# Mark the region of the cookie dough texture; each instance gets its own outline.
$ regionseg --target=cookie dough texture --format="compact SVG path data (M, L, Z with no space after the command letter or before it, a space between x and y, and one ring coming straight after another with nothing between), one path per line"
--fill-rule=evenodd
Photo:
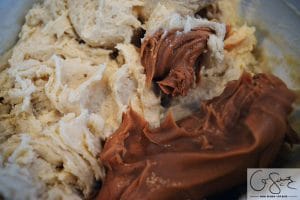
M208 4L213 2L213 0L191 0L187 1L179 0L165 0L161 1L155 0L112 0L114 1L106 0L68 0L67 3L69 10L69 16L72 24L77 33L81 38L83 40L92 46L111 47L121 42L129 43L132 37L134 29L141 28L143 20L148 20L152 12L156 7L159 4L166 6L167 8L183 15L192 14Z
M109 136L120 124L123 111L131 104L135 110L151 121L153 126L159 125L160 105L159 97L155 96L150 88L144 87L145 79L137 50L131 44L122 44L118 45L120 61L110 59L111 50L92 48L86 44L78 42L78 38L69 19L67 2L59 0L55 1L51 0L34 6L26 16L26 22L21 31L19 41L13 49L9 60L0 74L1 91L0 120L0 194L6 199L79 199L86 198L92 193L95 182L103 178L104 172L97 158L101 150L101 140Z
M28 13L17 43L14 48L5 55L6 59L0 59L0 98L0 194L6 199L85 199L89 198L97 184L104 176L104 170L97 157L101 151L101 141L108 137L119 127L123 113L129 105L149 122L151 127L157 127L166 110L160 107L160 97L154 93L152 88L145 86L146 79L139 52L130 42L134 29L144 26L147 35L153 28L153 16L164 16L170 4L171 15L178 18L196 20L192 17L182 16L195 11L193 5L201 1L192 1L183 4L184 1L171 1L155 5L143 24L138 19L141 12L150 1L139 1L119 0L111 1L47 0L35 5ZM212 55L210 60L217 62L216 68L211 68L209 64L203 68L203 84L193 89L188 97L175 101L193 102L194 99L208 99L222 92L227 80L238 79L242 69L255 61L251 53L255 44L254 29L246 27L234 27L230 37L223 42L217 43L218 38L213 38L211 46L222 48L224 44L233 47ZM109 47L115 47L119 52L116 59L111 59ZM225 37L225 29L221 30L219 38ZM220 55L220 60L216 59L216 55ZM177 105L174 101L174 110Z
M193 15L202 8L206 6L215 2L217 1L215 0L145 0L145 5L143 11L141 15L148 19L150 15L151 15L153 11L159 4L162 5L166 6L169 10L173 10L183 15Z
M93 46L114 46L116 43L123 42L129 43L131 39L134 29L141 26L141 22L137 18L137 14L133 12L133 7L142 6L144 1L136 0L116 0L112 1L108 0L68 0L69 14L72 23L75 29L78 34L84 41Z

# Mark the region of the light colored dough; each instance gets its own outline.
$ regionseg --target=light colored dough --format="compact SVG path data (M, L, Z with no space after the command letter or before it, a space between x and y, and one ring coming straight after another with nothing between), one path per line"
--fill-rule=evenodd
M121 42L129 43L133 34L133 30L141 26L141 24L138 20L133 10L133 7L138 6L142 6L143 2L139 0L116 0L112 1L108 0L68 0L69 11L69 15L72 23L78 35L87 43L92 46L97 46L112 47Z
M254 29L247 26L234 27L232 35L223 42L225 34L225 24L195 18L192 14L210 1L194 0L187 1L171 0L159 2L155 0L105 0L46 0L34 6L28 13L18 42L13 49L0 59L0 94L2 98L0 106L0 194L7 199L87 199L92 192L96 181L102 181L105 175L103 167L98 158L102 148L101 142L111 135L120 125L123 114L130 106L148 120L151 127L158 127L166 112L160 105L160 96L154 93L153 88L146 87L144 69L141 64L139 50L130 43L134 30L141 27L146 29L146 36L160 29L184 28L186 32L197 26L209 27L215 31L208 44L211 52L210 60L215 67L203 66L201 86L195 88L187 97L176 99L173 103L173 110L176 106L192 103L196 100L212 98L221 92L228 81L239 77L242 70L255 65L255 60L251 52L255 45ZM109 58L112 51L106 47L115 47L119 53L116 59ZM144 10L145 24L141 24L138 18L141 10ZM224 44L234 46L229 52L223 49ZM183 115L190 111L183 108Z

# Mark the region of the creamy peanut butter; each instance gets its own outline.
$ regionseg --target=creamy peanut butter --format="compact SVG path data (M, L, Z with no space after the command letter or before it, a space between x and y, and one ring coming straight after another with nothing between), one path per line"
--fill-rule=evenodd
M293 94L281 80L272 75L258 74L254 76L244 73L240 80L229 82L221 96L202 103L199 111L175 123L170 113L158 129L150 129L147 122L139 115L131 109L123 116L123 121L120 127L106 143L100 157L108 171L101 191L98 200L137 199L151 199L155 200L178 199L200 199L235 186L245 181L246 177L246 169L250 167L267 167L272 163L284 141L292 143L299 141L296 135L290 131L287 117L292 110L291 105L295 98Z

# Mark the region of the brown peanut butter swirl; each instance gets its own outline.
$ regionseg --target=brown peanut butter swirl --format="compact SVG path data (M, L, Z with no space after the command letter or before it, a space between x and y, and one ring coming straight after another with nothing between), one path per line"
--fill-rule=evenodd
M156 81L164 94L170 94L174 96L182 95L183 96L187 95L188 90L192 87L195 81L195 77L199 77L200 66L198 66L198 60L203 53L207 51L207 41L212 31L207 28L195 28L188 32L184 33L183 30L177 29L165 32L161 30L156 32L155 34L144 39L141 48L141 62L145 69L146 77L146 81L148 85L153 81Z
M198 200L212 194L232 187L246 180L246 169L252 167L267 167L274 159L280 147L284 141L294 142L299 141L296 134L290 131L287 121L287 117L292 110L291 105L295 98L293 93L289 91L283 82L272 75L260 74L253 77L245 73L240 80L230 82L220 97L202 103L199 111L179 121L175 122L170 114L159 128L151 130L145 120L131 109L124 115L121 126L106 143L100 157L108 172L102 188L97 200L135 200L139 199L152 200L182 200L187 199Z

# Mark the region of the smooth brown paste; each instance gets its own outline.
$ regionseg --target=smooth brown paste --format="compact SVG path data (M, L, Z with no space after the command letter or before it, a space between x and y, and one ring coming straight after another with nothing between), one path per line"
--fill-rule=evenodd
M140 200L182 200L187 199L198 200L233 187L246 181L246 169L253 167L268 167L274 159L284 141L291 143L299 141L298 137L290 129L287 118L292 109L291 105L295 98L293 94L281 80L272 75L258 74L252 77L250 74L244 73L240 80L229 82L224 91L219 97L201 103L201 110L175 123L170 113L158 129L150 129L147 122L131 109L124 115L121 126L106 143L100 157L107 170L107 175L97 200Z
M188 91L193 85L195 82L195 77L199 79L200 66L198 62L202 54L207 52L207 41L212 31L207 28L195 28L185 34L182 29L176 29L164 32L163 30L158 31L152 36L145 38L141 47L141 62L145 69L146 79L148 86L153 81L157 82L161 90L166 94L174 96L186 96Z

